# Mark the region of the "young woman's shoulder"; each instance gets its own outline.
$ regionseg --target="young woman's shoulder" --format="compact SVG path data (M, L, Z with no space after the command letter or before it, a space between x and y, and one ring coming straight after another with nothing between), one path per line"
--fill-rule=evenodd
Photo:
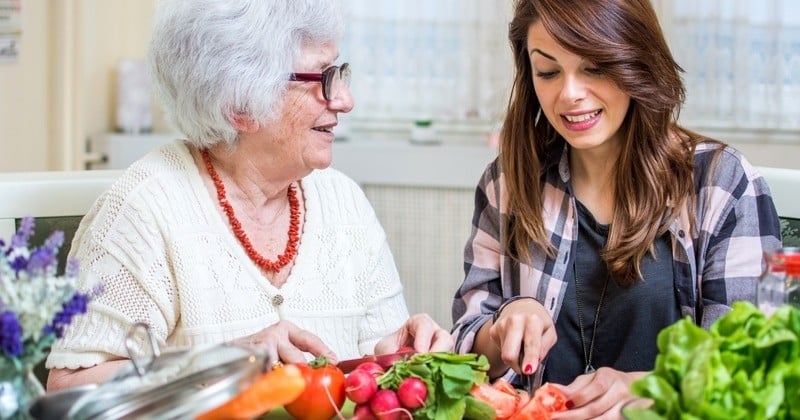
M764 193L762 185L765 185L762 177L755 166L750 163L743 154L733 147L723 143L714 141L703 141L696 146L694 154L694 177L697 190L710 187L719 188L736 197L740 197L744 194L751 194L758 195Z

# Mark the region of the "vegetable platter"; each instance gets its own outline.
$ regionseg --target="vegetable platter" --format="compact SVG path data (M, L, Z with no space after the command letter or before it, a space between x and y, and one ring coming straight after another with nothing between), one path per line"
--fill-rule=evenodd
M502 379L489 383L487 374L489 367L486 357L475 354L458 354L450 352L434 352L410 354L389 364L380 364L374 361L364 361L346 375L336 366L328 364L325 360L316 360L308 364L290 364L273 369L252 387L225 404L198 417L203 420L240 418L326 420L333 419L378 420L457 420L464 419L487 420L495 419L502 420L550 419L550 413L565 409L566 400L558 387L545 384L530 398L526 392L515 389Z

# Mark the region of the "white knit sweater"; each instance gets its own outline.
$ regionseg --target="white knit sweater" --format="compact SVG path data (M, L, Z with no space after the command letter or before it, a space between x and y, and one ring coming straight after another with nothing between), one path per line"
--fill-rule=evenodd
M79 368L129 356L124 344L127 331L134 321L149 324L161 347L180 347L219 343L254 333L284 318L316 334L343 359L372 353L378 339L398 329L409 316L397 270L382 228L364 194L353 181L334 169L316 171L300 181L305 207L305 221L295 263L285 284L276 289L249 258L231 231L214 198L205 187L187 147L180 140L155 150L131 166L97 202L83 219L74 238L70 255L80 261L82 289L101 282L105 291L91 303L88 314L76 317L62 339L55 344L46 363L48 368ZM283 303L275 306L272 299L282 295Z

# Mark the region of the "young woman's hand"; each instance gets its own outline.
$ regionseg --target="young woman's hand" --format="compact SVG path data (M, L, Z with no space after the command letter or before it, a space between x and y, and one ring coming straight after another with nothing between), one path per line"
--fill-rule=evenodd
M416 314L407 320L403 326L395 332L385 337L378 342L375 347L375 354L384 354L397 352L401 347L412 347L415 351L420 352L452 351L454 344L454 340L451 334L446 330L442 328L427 314Z
M505 306L488 332L490 338L500 350L500 358L503 364L518 373L529 375L537 371L542 361L550 350L555 344L557 339L555 326L551 317L545 308L536 299L519 299ZM503 367L492 366L491 374L495 376L506 369Z
M552 420L605 419L620 419L622 406L627 402L635 398L630 391L631 384L648 372L623 372L612 368L602 367L595 372L578 376L571 384L562 388L568 400L568 411L552 414Z

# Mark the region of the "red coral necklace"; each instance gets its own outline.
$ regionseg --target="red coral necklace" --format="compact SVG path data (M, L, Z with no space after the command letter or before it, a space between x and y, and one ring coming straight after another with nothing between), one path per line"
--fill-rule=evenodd
M233 208L227 199L224 185L213 166L207 149L202 149L200 152L205 164L206 168L214 183L219 203L226 215L236 237L245 249L249 257L262 269L269 272L277 272L295 258L299 241L299 229L300 207L294 185L290 185L287 192L290 208L290 223L288 233L288 240L283 254L279 255L275 261L270 261L256 251L243 229L240 222L234 212Z

